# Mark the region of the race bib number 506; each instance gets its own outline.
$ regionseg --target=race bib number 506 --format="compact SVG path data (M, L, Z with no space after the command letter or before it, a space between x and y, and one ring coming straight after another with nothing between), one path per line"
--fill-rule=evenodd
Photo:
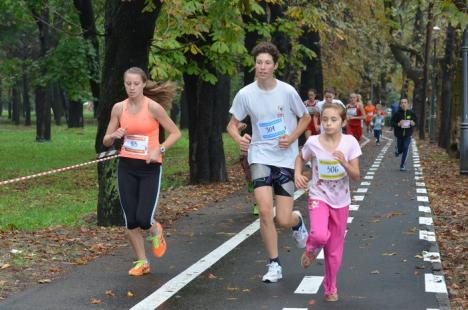
M338 160L332 159L318 159L319 178L323 180L337 180L341 179L346 176L346 172L344 168L341 165Z

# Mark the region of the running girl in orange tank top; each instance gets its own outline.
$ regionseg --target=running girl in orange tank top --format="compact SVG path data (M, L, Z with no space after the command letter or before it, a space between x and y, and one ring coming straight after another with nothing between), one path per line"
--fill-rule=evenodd
M137 259L128 273L132 276L139 276L150 272L150 266L145 253L142 230L149 230L151 235L147 238L152 242L154 256L159 257L165 255L166 245L162 227L154 218L159 195L163 157L164 152L174 144L181 136L179 129L169 117L166 112L175 93L175 86L171 83L166 83L159 85L147 79L145 72L141 68L133 67L125 71L124 78L125 89L128 96L126 100L115 104L112 109L111 116L103 142L104 146L111 147L116 139L123 139L123 143L118 166L118 185L120 200L127 229L128 238ZM164 142L160 143L159 138L159 125L169 134Z

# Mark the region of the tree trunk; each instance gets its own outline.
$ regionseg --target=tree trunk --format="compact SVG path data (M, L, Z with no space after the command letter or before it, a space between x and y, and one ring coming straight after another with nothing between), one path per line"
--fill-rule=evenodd
M51 87L52 89L52 96L51 105L54 116L54 121L57 126L61 126L62 124L62 118L65 114L63 106L64 106L60 88L58 84L59 83L53 83L55 84Z
M92 5L91 0L74 0L74 4L77 9L79 13L80 21L81 26L83 30L83 35L84 39L88 41L92 47L94 49L88 53L88 63L91 77L90 82L91 91L93 96L93 101L94 117L98 116L97 115L97 110L99 103L100 91L99 76L100 72L99 51L99 43L97 39L94 13Z
M17 81L13 87L12 94L12 121L15 125L19 125L20 123L20 104L21 98L19 88L19 81Z
M454 77L454 51L455 43L454 45L455 29L449 24L447 28L446 36L445 55L443 60L442 79L442 92L440 100L441 111L439 135L439 146L445 149L448 149L450 136L451 120L450 116L451 114L452 84Z
M422 102L420 110L420 114L418 115L418 119L419 127L418 125L419 133L419 138L424 141L425 137L426 112L427 100L427 88L429 76L429 70L430 54L432 31L432 24L433 14L432 9L434 4L431 0L428 7L426 30L426 35L424 51L423 75L422 80L422 85L421 96Z
M51 141L51 105L52 91L50 86L39 86L36 90L36 100L35 104L36 114L36 142ZM45 58L50 47L50 43L49 18L49 13L48 8L46 5L41 11L31 10L39 30L40 52L40 57ZM44 75L46 74L46 69L44 66L41 70Z
M83 128L84 124L83 117L83 106L82 102L78 101L70 101L68 105L69 109L68 120L67 119L68 124L68 128Z
M102 78L102 84L98 109L98 129L95 144L96 153L106 150L102 142L109 121L112 108L115 103L124 100L126 96L123 85L123 73L130 67L137 66L146 71L148 63L149 50L154 33L155 23L161 5L160 1L153 1L155 8L152 12L141 12L145 6L145 0L125 1L118 1L108 0L105 6L105 28L106 32L105 51ZM97 210L98 220L98 225L105 226L124 224L116 186L116 160L98 163L98 177L99 189Z
M299 93L302 99L307 99L307 94L308 90L312 88L316 89L318 95L323 93L323 75L321 59L320 37L319 32L315 31L305 31L299 42L316 53L316 57L312 59L308 59L304 60L305 68L301 73Z
M207 82L202 81L198 76L188 75L184 75L184 91L186 95L189 111L189 154L190 176L190 183L195 184L202 184L212 182L222 182L227 181L227 176L225 163L223 143L222 139L223 123L221 115L228 112L223 110L223 105L216 98L217 90L215 86Z
M23 69L22 89L23 87L23 99L24 119L25 117L24 125L26 126L30 126L31 124L31 106L29 94L29 84L27 72Z

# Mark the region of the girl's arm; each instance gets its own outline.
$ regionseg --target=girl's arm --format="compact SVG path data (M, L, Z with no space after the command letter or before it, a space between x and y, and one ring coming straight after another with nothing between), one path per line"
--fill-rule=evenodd
M111 115L106 132L103 138L103 144L105 147L109 147L113 145L113 144L116 139L120 139L124 136L126 132L126 128L119 128L119 120L122 110L123 107L121 103L118 103L113 106L111 113Z

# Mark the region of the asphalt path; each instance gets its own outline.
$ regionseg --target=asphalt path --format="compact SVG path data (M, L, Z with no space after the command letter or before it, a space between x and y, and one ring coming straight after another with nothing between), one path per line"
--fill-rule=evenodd
M308 269L301 268L299 260L303 250L295 248L290 229L279 229L279 244L280 258L283 269L283 279L277 283L265 284L260 279L266 271L266 257L258 228L259 224L249 205L246 192L239 192L224 200L181 218L167 232L168 252L160 259L151 258L151 273L142 277L128 277L127 271L133 258L129 247L121 249L109 256L102 257L87 265L75 267L61 279L46 285L39 285L11 297L0 303L0 309L298 309L449 309L444 279L441 272L431 215L417 149L413 144L407 163L409 171L403 172L398 170L400 158L395 158L393 151L394 141L385 138L379 147L372 140L363 147L363 155L360 160L362 180L352 184L353 198L348 225L343 262L337 281L340 300L334 304L323 301L323 257ZM301 211L308 224L305 195L298 192L295 207ZM387 138L392 138L391 133L385 132ZM93 305L92 299L101 301Z

